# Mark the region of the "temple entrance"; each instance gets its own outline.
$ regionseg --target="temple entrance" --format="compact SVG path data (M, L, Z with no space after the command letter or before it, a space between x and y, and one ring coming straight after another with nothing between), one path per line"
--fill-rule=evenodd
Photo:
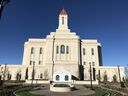
M62 69L63 70L56 71L53 75L53 82L60 83L67 83L72 82L71 78L71 74L67 71Z

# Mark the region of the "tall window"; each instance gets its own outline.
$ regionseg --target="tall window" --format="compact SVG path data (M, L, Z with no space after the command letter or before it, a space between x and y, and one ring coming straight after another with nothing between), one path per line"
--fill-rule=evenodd
M31 50L31 54L35 53L34 52L34 48L32 46Z
M41 63L41 61L39 61L39 66Z
M83 55L85 55L85 48L83 48Z
M59 46L56 46L56 52L58 55L59 51Z
M91 52L91 54L94 55L94 49L92 47Z
M69 54L69 46L66 46L66 53Z
M69 79L68 75L65 75L65 81L68 81Z
M42 48L40 48L40 54L42 54Z
M30 65L32 65L32 61L30 61Z
M64 17L62 17L62 25L64 25Z
M60 80L60 76L58 75L56 75L56 80L59 81Z
M65 47L66 46L62 45L61 46L60 52L63 54L65 53Z

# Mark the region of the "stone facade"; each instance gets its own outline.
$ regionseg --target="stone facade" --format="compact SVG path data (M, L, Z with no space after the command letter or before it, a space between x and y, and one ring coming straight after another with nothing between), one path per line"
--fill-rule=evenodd
M71 32L69 28L68 27L68 16L65 10L63 9L60 14L59 17L59 22L58 29L56 29L56 32L52 32L44 39L39 39L35 38L29 39L26 43L25 41L24 47L23 60L22 64L12 65L2 65L1 63L0 70L0 75L3 80L3 76L5 77L4 79L8 79L8 74L12 75L11 76L11 80L13 80L17 79L17 73L20 74L21 80L25 80L26 75L26 71L29 71L27 72L28 76L28 79L32 79L32 73L34 68L34 79L46 79L50 80L53 78L53 74L58 71L62 69L66 70L68 72L72 75L72 79L75 80L77 79L82 80L90 80L90 64L92 68L92 80L96 80L99 70L102 77L103 77L104 73L107 74L108 78L109 81L113 81L112 80L113 75L117 75L118 78L118 72L117 67L110 67L102 66L102 61L101 44L96 40L91 40L93 39L88 40L84 39L80 39L80 38L75 32ZM125 76L124 71L124 67L120 67L121 77L121 78ZM6 76L5 76L2 74L6 74Z

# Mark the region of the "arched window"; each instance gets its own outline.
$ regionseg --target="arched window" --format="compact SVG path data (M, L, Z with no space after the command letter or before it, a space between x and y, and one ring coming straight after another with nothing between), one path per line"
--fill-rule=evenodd
M32 46L31 50L31 54L35 53L34 52L34 48Z
M66 53L69 54L69 46L67 46L66 49Z
M94 49L92 47L91 52L91 54L94 55Z
M63 54L65 53L65 47L66 46L62 45L61 46L60 52Z
M85 55L85 48L83 48L83 55Z
M56 75L56 80L59 81L60 80L60 76L58 75Z
M59 46L56 46L56 52L58 55L59 51Z
M67 75L65 75L65 81L68 81L69 80L69 76Z

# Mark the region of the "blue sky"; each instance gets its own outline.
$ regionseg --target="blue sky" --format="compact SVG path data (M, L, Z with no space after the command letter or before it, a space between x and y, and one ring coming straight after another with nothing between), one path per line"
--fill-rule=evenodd
M11 0L11 2L5 6L0 23L0 63L3 64L7 63L8 64L21 64L22 62L23 52L24 42L28 40L28 38L45 38L47 34L49 34L52 30L54 32L58 25L58 16L62 8L65 8L68 14L69 18L69 28L83 39L96 39L102 44L102 48L103 64L108 66L110 65L114 66L115 65L121 65L125 66L128 65L128 10L128 0Z

